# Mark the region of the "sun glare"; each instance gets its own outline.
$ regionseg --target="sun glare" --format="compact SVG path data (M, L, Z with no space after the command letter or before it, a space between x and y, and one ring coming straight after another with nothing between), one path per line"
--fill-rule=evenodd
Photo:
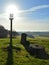
M12 4L10 6L9 4L6 8L6 13L9 17L10 14L13 14L15 18L16 17L17 18L19 14L19 10L17 6Z

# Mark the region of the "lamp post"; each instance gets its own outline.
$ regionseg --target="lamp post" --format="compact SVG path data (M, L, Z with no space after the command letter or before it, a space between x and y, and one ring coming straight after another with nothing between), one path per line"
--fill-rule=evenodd
M12 48L12 26L13 14L10 14L10 19L9 17L10 21L10 48Z

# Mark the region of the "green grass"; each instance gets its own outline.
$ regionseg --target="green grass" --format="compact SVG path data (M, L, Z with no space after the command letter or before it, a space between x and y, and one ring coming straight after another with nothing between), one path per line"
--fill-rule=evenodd
M13 60L8 61L10 60L6 58L8 58L8 51L3 49L5 46L5 48L9 45L10 39L8 38L0 39L0 65L49 65L49 58L48 60L44 59L35 58L34 56L30 56L28 52L27 52L23 46L23 45L20 44L20 37L19 37L15 39L13 39L13 46L17 47L15 48L20 48L20 50L19 51L15 49L12 49L12 55L13 53L12 58L12 59ZM47 53L49 54L49 38L45 37L37 37L33 39L31 38L26 39L30 41L30 44L39 44L44 46ZM10 64L11 61L14 62ZM9 64L6 63L9 61L9 63ZM28 56L28 57L27 58L27 56Z

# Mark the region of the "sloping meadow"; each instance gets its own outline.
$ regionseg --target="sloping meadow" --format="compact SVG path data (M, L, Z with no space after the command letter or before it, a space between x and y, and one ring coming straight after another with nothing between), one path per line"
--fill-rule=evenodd
M8 47L10 43L10 39L8 38L0 39L0 65L49 65L49 59L43 59L35 58L35 57L30 55L23 46L20 42L21 38L20 40L20 37L13 39L13 43L12 43L14 48L12 48L12 53L11 53L7 50L7 46ZM27 38L27 39L30 43L31 44L39 44L44 46L47 53L48 55L49 53L49 38L45 37L38 37L34 38ZM10 55L11 55L11 56L10 57Z

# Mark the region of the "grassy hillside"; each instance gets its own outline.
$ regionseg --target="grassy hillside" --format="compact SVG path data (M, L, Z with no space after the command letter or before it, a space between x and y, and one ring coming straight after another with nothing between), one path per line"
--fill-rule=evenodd
M21 43L20 45L20 37L19 37L15 39L13 39L13 46L17 47L15 48L17 49L12 49L12 53L10 57L9 58L9 54L8 50L4 49L5 48L9 45L9 40L10 42L9 38L1 39L0 40L0 65L49 65L49 59L42 59L36 58L33 56L29 55L29 54L25 49ZM49 38L45 37L40 37L36 38L33 39L31 38L26 39L30 41L30 45L31 44L35 43L36 45L36 43L44 46L47 53L49 54Z

